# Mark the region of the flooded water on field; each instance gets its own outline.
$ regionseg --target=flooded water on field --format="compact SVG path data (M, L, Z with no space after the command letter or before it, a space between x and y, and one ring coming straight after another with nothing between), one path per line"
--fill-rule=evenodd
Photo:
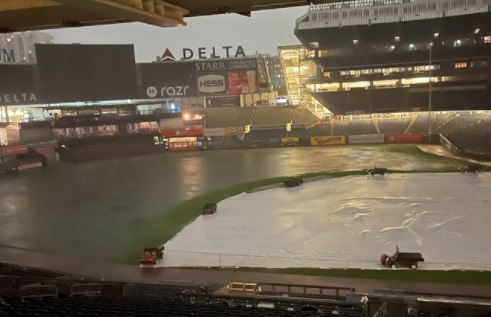
M130 238L129 227L138 218L153 216L180 202L205 193L243 182L273 177L330 170L350 170L363 169L374 165L397 169L415 169L428 168L427 161L409 154L387 151L391 147L376 147L354 146L355 147L284 148L178 153L90 162L77 164L60 163L46 169L29 171L0 178L0 244L56 253L108 260L123 256ZM442 163L434 163L432 167L443 167Z

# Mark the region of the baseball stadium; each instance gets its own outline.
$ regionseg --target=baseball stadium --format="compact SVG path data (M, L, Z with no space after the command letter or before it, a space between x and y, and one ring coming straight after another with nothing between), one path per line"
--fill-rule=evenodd
M485 0L360 0L341 2L260 0L224 5L222 0L199 2L176 0L171 3L158 0L0 1L0 70L0 316L349 316L354 317L429 316L476 317L491 316L491 246L489 242L491 173L491 2ZM278 46L278 56L257 53L248 56L241 46L193 50L184 48L182 56L167 48L154 62L136 62L133 44L55 44L28 31L137 21L161 27L185 26L184 18L230 13L250 15L252 11L305 5L305 13L292 22L292 30L302 45ZM17 52L24 33L33 47L25 59Z

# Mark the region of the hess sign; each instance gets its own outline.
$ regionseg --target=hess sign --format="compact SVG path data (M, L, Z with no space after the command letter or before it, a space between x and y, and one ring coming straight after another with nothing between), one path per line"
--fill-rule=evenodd
M217 74L209 74L211 75L206 75L198 77L198 86L199 92L209 94L214 94L223 92L226 90L225 77L225 76Z

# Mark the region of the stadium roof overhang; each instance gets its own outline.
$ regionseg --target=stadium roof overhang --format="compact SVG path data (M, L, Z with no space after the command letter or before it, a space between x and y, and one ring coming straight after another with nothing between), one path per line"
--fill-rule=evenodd
M253 11L307 5L313 2L334 2L338 0L322 1L292 0L187 0L170 0L169 2L161 0L0 0L0 33L44 29L82 26L130 22L141 22L162 27L185 26L184 17L232 13L248 15Z

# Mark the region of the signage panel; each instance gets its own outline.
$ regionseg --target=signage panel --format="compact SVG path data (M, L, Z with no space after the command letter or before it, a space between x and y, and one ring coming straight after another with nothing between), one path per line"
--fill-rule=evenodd
M18 65L10 64L8 65L0 65L0 105L24 105L42 103L39 99L39 92L35 86L34 65Z
M205 128L204 131L204 136L224 136L225 134L224 128Z
M318 146L327 145L339 145L346 144L346 140L345 136L326 136L322 137L311 137L311 145L320 145Z
M282 143L282 145L293 146L294 146L298 145L299 141L299 137L286 137L281 139Z
M226 92L226 77L222 74L207 74L199 76L197 81L198 83L198 90L200 94L222 94Z
M198 59L206 59L210 58L213 59L222 58L241 57L245 57L245 53L243 47L240 45L236 46L224 46L218 47L214 46L209 48L205 47L199 47L195 50L191 48L183 48L181 57L183 60ZM167 47L163 54L159 59L160 61L176 60L175 56Z
M177 136L194 136L203 135L204 133L204 129L200 128L194 128L196 129L191 129L173 130L169 130L161 131L161 135L164 137Z
M143 99L153 99L176 98L195 96L197 95L196 80L196 73L194 63L186 62L163 62L161 63L152 63L138 64L141 79L140 92L140 97Z
M425 143L425 139L424 134L405 134L402 133L398 134L389 134L385 135L385 143L402 144L420 144Z
M247 71L229 71L227 75L228 79L228 94L230 95L234 95L245 94L249 93L249 80Z
M198 61L194 62L196 72L224 71L243 70L257 70L257 59L253 58L247 59L228 60L214 61Z
M240 96L236 95L232 95L232 96L207 97L206 102L206 107L208 108L229 107L240 107Z
M14 144L10 145L0 145L0 156L4 157L11 156L15 156L24 154L28 153L28 148L26 144Z
M353 135L348 137L348 143L351 144L377 144L384 143L385 139L383 134L370 134L368 135Z
M89 101L137 99L138 97L134 49L133 45L83 45L61 44L36 44L37 67L41 87L42 97L47 103Z
M224 129L225 133L225 135L238 135L240 136L244 134L245 130L245 128L243 127L228 127Z
M0 62L3 63L14 63L16 62L15 57L15 53L13 49L0 49Z

